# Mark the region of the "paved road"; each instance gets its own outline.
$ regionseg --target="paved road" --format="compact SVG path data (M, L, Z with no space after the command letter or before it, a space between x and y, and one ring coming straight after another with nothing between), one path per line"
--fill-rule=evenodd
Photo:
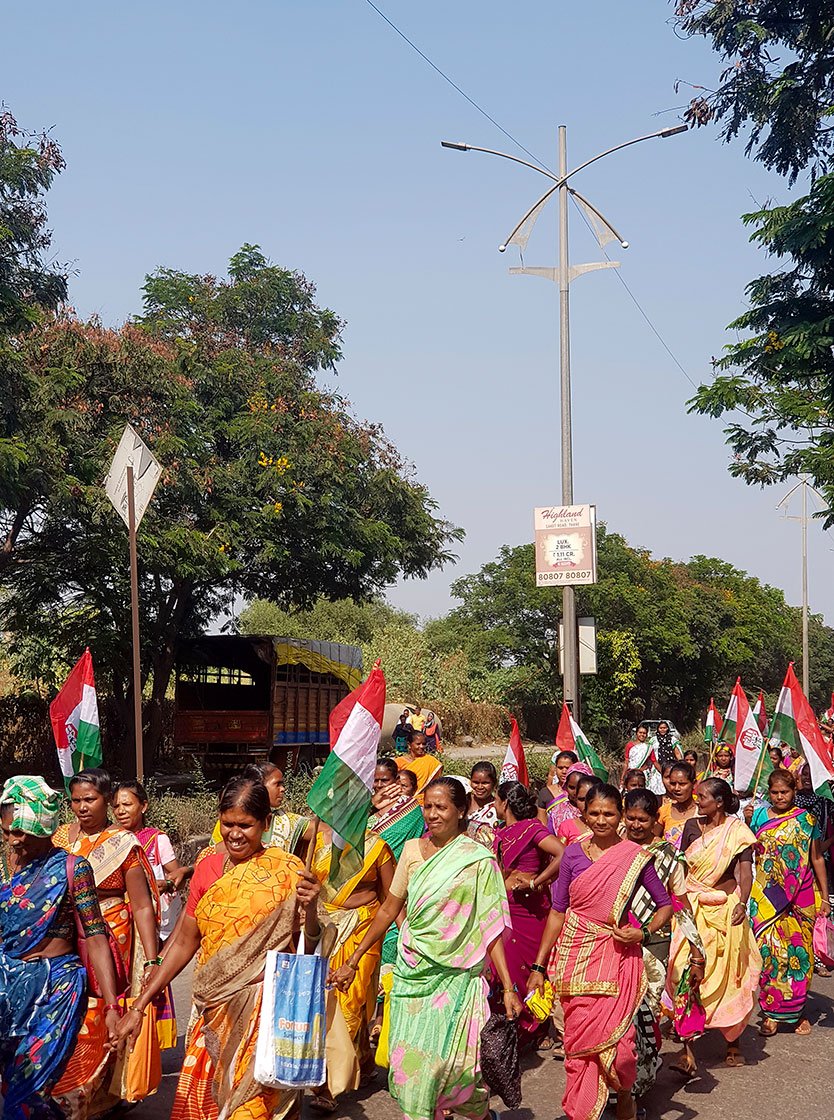
M815 1029L808 1039L787 1034L764 1040L750 1027L740 1043L749 1063L742 1069L725 1069L721 1063L722 1043L709 1036L696 1044L702 1075L687 1084L664 1066L654 1090L646 1101L649 1120L751 1120L770 1117L828 1120L834 1113L834 980L816 978L809 1011ZM503 1112L504 1120L557 1120L563 1116L560 1104L564 1085L563 1065L553 1059L533 1057L527 1061L523 1081L524 1103L520 1110ZM337 1116L349 1120L402 1120L386 1091L382 1073L376 1086L342 1099ZM164 1055L164 1081L159 1093L131 1111L131 1120L168 1120L182 1052L181 1043L177 1052ZM184 1028L189 1002L189 976L182 977L176 985L175 996ZM675 1047L665 1044L664 1059L667 1064ZM312 1120L317 1114L305 1109L305 1120Z

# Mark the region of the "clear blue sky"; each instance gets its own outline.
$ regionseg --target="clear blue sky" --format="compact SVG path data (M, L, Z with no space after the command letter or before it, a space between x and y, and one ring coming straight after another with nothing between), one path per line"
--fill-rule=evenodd
M257 242L274 261L304 271L318 286L319 298L348 321L339 383L359 415L382 423L449 517L468 532L456 568L392 590L392 600L426 616L449 609L448 582L493 558L500 546L532 539L532 507L560 500L555 287L541 280L507 276L518 255L495 250L545 181L504 161L440 150L441 137L519 152L389 29L364 0L258 0L232 5L215 0L67 5L45 0L36 17L26 4L6 10L2 97L26 127L52 127L69 163L48 201L57 258L73 262L72 302L113 325L139 310L142 278L158 265L218 274L243 241ZM784 490L759 492L729 477L720 423L685 414L692 387L655 338L612 272L582 277L572 288L576 501L594 501L608 526L659 555L717 554L799 598L799 528L774 510ZM567 124L570 165L620 141L673 123L691 92L673 90L676 78L710 85L719 66L704 42L677 39L670 22L671 3L604 0L580 4L483 0L380 0L380 7L509 132L546 162L555 160L556 125ZM621 272L693 381L701 381L726 339L724 327L743 308L745 282L770 266L749 244L738 216L762 201L787 197L784 183L744 157L741 142L723 146L711 130L638 145L595 166L575 182L630 240ZM811 531L811 607L834 618L831 542L817 525ZM556 213L543 217L526 253L527 264L553 264ZM574 214L571 252L575 261L600 259L597 244Z

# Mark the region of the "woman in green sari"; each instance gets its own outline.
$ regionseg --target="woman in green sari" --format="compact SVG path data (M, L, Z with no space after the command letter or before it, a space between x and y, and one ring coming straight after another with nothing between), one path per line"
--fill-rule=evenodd
M391 1037L389 1089L407 1120L432 1120L445 1109L472 1120L483 1120L489 1113L489 1091L480 1077L480 1035L487 1016L487 984L484 976L488 956L503 986L506 1014L515 1019L523 1008L509 975L501 935L509 923L506 888L492 853L465 835L467 796L462 784L450 776L432 780L425 790L424 813L428 834L405 844L389 893L366 935L342 967L334 972L333 981L344 990L352 983L359 960L380 939L405 906L406 915L400 931L391 1000Z

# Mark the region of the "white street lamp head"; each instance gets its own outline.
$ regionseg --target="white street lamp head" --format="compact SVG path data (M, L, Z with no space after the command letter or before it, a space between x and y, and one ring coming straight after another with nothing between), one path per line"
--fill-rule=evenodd
M661 138L666 138L688 131L688 125L682 124L677 126L671 127L660 131L657 135Z
M469 151L469 145L461 142L452 142L444 140L441 142L441 146L448 149L462 151Z

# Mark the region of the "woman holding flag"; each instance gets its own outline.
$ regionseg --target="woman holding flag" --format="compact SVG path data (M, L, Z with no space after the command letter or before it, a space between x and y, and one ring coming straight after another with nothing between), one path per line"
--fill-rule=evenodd
M338 934L336 945L330 956L331 967L336 970L347 960L361 942L387 897L391 886L396 862L388 845L374 830L365 832L363 857L354 849L345 850L338 862L335 881L331 881L334 848L332 829L321 821L318 830L312 864L313 873L322 886L322 899L328 918L336 927ZM375 1073L375 1064L370 1045L370 1028L376 1013L381 948L379 944L363 956L361 966L354 971L351 984L338 992L339 1005L355 1050L361 1084ZM322 1112L335 1112L337 1105L332 1093L324 1085L313 1095L313 1107Z
M759 998L764 1017L759 1032L765 1036L775 1035L780 1023L790 1024L798 1035L808 1035L812 1028L803 1013L814 969L813 933L816 914L829 915L827 872L820 847L820 834L815 816L796 805L796 780L788 770L781 769L772 771L768 779L769 808L761 807L754 812L751 827L758 840L756 870L750 902L750 912L763 963Z

